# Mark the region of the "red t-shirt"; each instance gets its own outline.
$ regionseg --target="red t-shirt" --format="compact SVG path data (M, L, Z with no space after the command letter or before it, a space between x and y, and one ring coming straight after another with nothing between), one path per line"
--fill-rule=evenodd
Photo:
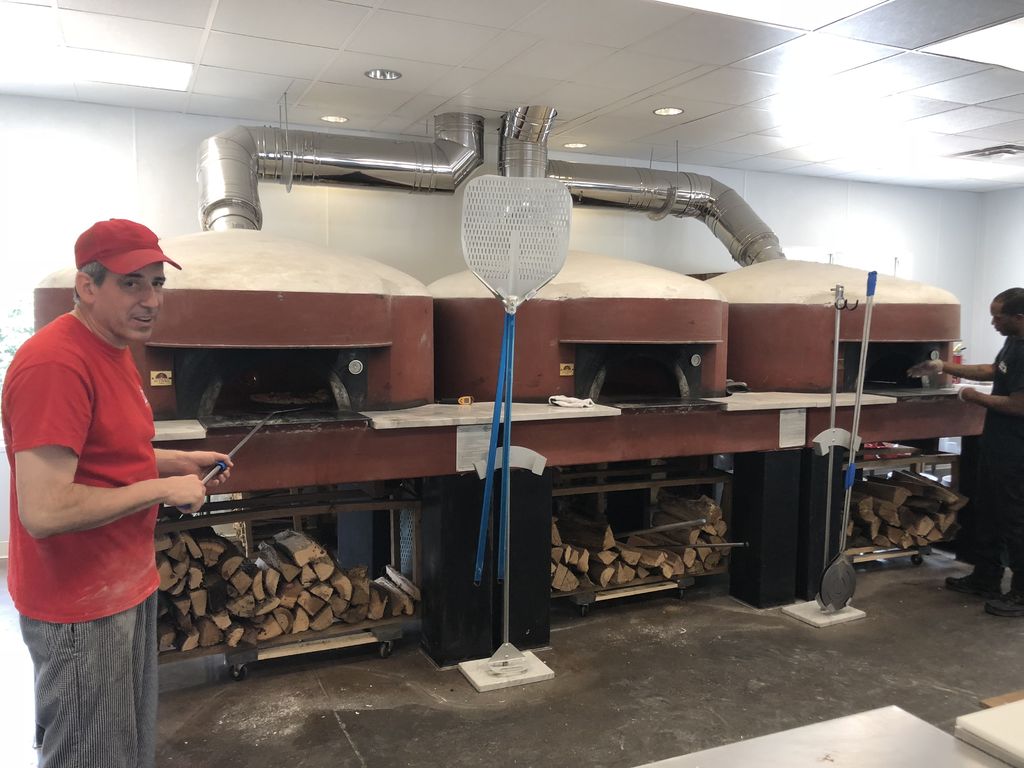
M154 433L153 416L129 350L112 347L68 313L41 329L18 350L5 378L2 396L2 427L11 472L10 527L8 586L17 610L27 617L51 622L74 623L106 617L138 605L159 586L153 544L156 506L93 529L35 539L22 527L17 506L15 453L50 445L68 447L79 457L74 483L105 488L120 487L158 476L152 440Z

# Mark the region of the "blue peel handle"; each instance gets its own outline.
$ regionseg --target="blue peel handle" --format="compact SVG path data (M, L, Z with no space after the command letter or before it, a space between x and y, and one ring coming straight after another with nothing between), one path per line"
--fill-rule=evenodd
M867 290L867 296L873 296L875 293L877 278L877 271L872 271L868 273Z
M851 461L847 468L846 475L844 481L844 490L852 488L854 483L856 470L854 462Z

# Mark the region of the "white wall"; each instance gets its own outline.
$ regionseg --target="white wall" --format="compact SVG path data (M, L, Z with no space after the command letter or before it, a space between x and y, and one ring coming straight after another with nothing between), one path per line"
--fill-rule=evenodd
M991 362L1004 341L990 326L988 310L992 298L1001 291L1011 287L1024 287L1024 189L987 194L982 219L982 258L979 262L974 291L974 303L977 308L977 319L967 343L966 360L973 362Z
M124 217L142 220L164 237L197 231L196 153L201 140L240 121L0 95L0 139L4 147L5 179L0 184L0 253L5 269L4 289L0 289L0 317L6 316L4 292L25 299L41 276L71 263L73 241L80 232L99 218ZM976 350L984 347L989 285L1008 285L1002 274L1013 263L1014 251L1006 245L1022 226L989 212L989 197L994 211L1010 210L1024 192L987 195L860 183L814 177L747 172L729 169L687 168L732 186L777 233L783 245L842 254L846 263L893 254L900 255L899 275L946 287L962 300L964 336ZM460 196L413 195L391 191L297 187L288 195L282 186L264 184L260 187L266 231L326 245L333 249L378 259L427 282L464 268L459 249ZM641 215L607 210L575 209L571 247L634 259L683 272L719 272L737 267L720 244L699 221L672 219L654 222ZM982 221L991 267L979 261ZM552 153L552 157L610 163L611 159ZM0 515L0 542L7 539L7 514ZM487 153L493 173L494 135L490 133Z

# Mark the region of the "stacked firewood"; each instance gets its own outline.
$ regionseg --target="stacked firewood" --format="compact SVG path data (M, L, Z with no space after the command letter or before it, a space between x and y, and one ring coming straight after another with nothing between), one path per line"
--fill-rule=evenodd
M907 549L953 539L958 531L957 512L969 501L966 497L922 475L908 471L896 471L888 478L874 477L855 483L851 493L850 519L847 530L848 546L852 548L870 546L888 549L894 548Z
M694 525L675 530L629 534L624 541L617 540L607 520L564 511L553 521L551 549L551 584L555 591L570 592L580 588L621 586L654 576L669 579L687 574L702 574L722 564L723 552L714 547L714 543L723 543L726 526L719 506L706 497L696 500L681 499L664 493L659 496L659 507L654 516L653 526L684 522Z
M724 547L728 526L720 506L709 497L702 495L697 499L681 498L662 488L658 496L658 505L651 522L656 527L688 522L688 526L662 532L649 533L628 538L629 543L638 544L640 540L654 546L660 546L681 555L686 573L692 575L701 575L723 566L730 550Z
M418 587L388 565L386 577L370 580L365 565L343 569L321 545L304 534L288 529L259 544L256 559L247 558L232 542L208 529L157 534L155 542L157 571L160 575L158 633L159 651L186 650L223 644L233 647L242 643L254 645L283 635L325 630L338 620L349 624L414 613L414 602L420 599Z

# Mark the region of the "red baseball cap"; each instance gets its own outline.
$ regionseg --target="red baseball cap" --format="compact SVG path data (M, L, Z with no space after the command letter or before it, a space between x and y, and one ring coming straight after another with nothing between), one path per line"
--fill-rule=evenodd
M164 262L180 270L181 266L166 256L160 247L155 233L145 226L129 220L111 219L98 222L81 234L75 244L76 266L80 269L88 263L96 261L112 272L119 274L130 274L151 263Z

